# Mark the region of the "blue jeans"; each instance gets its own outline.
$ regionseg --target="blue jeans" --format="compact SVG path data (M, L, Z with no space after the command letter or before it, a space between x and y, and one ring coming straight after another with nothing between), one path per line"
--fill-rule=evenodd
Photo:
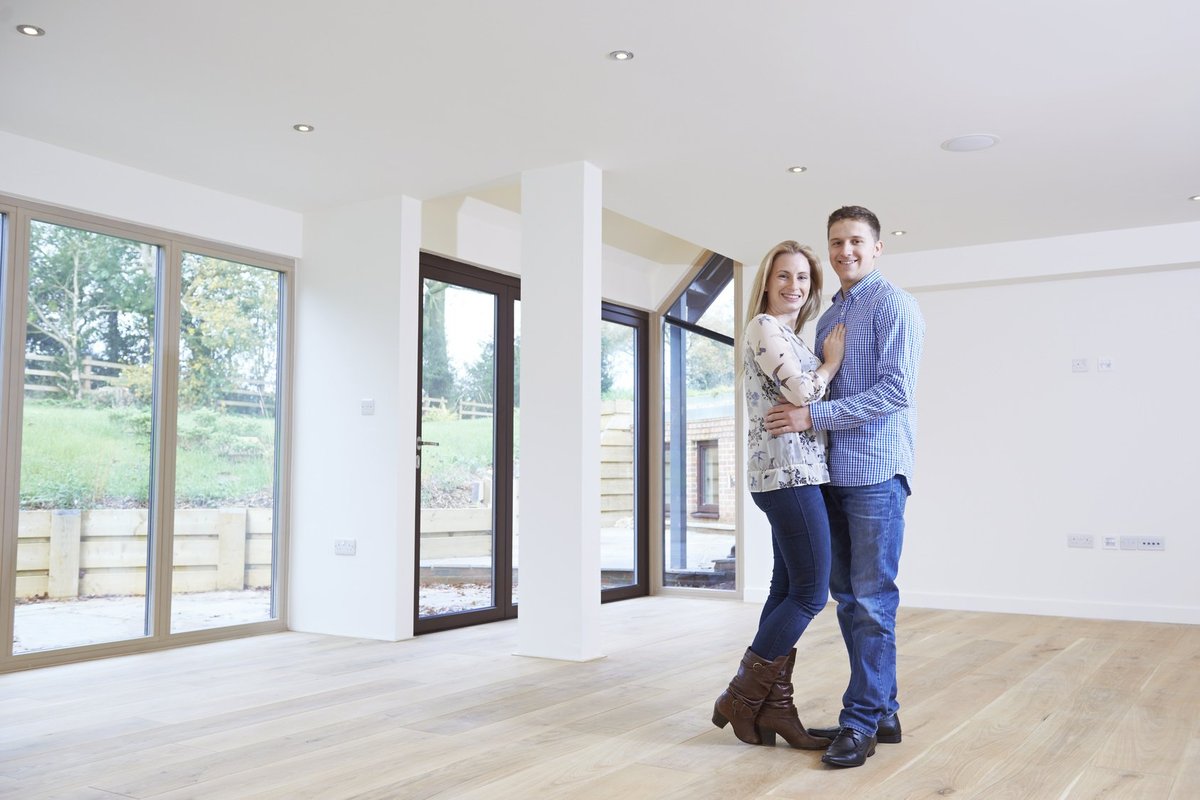
M828 602L831 553L828 516L820 487L814 485L783 488L765 492L752 492L753 501L766 515L771 525L774 562L768 598L761 614L757 633L751 645L751 651L769 662L790 652L812 619Z
M837 606L838 621L849 656L850 678L843 700L839 723L868 735L875 734L879 722L897 713L895 617L899 601L896 579L904 532L904 511L909 490L906 479L899 475L878 484L853 487L824 486L830 522L832 558L830 589Z

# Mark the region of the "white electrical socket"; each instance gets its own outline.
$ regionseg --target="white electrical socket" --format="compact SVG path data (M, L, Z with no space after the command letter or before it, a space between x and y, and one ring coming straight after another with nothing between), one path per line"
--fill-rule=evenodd
M1071 366L1072 372L1079 373L1083 373L1088 371L1088 358L1073 358L1071 361Z
M1138 549L1143 550L1165 550L1165 538L1161 536L1145 535L1138 538Z
M1081 548L1090 549L1094 547L1094 536L1090 534L1069 534L1067 537L1067 546L1070 548Z
M351 556L356 555L356 539L334 539L334 551L335 555L342 555Z
M1134 550L1139 549L1140 543L1140 537L1130 535L1120 536L1120 550Z
M1097 360L1097 372L1111 372L1115 370L1115 363L1113 359L1106 357L1099 357Z

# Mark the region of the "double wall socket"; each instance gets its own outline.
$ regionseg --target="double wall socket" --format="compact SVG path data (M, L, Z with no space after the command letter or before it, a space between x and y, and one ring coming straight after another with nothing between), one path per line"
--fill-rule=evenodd
M1071 548L1084 548L1089 549L1094 547L1094 536L1090 534L1069 534L1067 537L1067 546Z
M343 555L352 556L356 554L356 539L335 539L334 544L334 551L335 555Z

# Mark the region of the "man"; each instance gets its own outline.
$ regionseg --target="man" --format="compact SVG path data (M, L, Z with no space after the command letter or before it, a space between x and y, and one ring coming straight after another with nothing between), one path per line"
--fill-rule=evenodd
M831 213L827 227L830 263L840 280L840 289L816 326L817 356L823 358L823 340L834 324L845 323L846 352L841 369L831 383L830 399L801 407L778 405L767 415L767 431L776 434L813 428L828 431L830 482L824 490L830 520L832 565L830 587L850 663L850 678L837 728L810 729L811 734L834 739L821 760L835 767L861 766L879 743L897 743L902 739L897 704L895 624L899 595L895 582L903 537L903 515L912 473L916 422L915 391L925 325L915 299L883 278L874 265L883 248L877 216L864 207L846 206Z

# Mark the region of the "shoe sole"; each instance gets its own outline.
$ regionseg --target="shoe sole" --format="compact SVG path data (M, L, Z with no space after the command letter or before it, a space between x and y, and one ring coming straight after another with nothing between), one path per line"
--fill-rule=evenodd
M839 731L838 729L808 729L809 735L820 738L832 739L836 737ZM877 744L900 744L902 739L902 734L887 734L885 735L877 735Z

